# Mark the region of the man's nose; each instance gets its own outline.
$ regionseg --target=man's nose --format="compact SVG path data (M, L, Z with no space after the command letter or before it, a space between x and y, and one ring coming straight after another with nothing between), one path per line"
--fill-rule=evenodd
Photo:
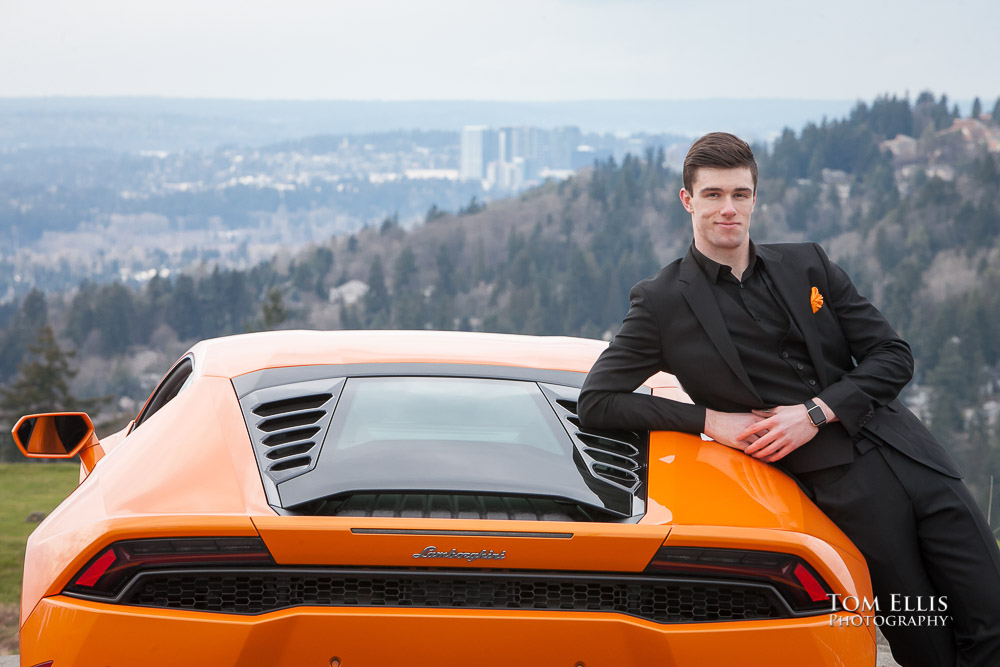
M723 206L721 213L725 216L734 216L737 212L733 202L732 198L727 197L724 201Z

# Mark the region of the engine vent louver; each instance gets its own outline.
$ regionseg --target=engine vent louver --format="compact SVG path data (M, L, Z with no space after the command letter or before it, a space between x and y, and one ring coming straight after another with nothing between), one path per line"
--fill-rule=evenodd
M305 396L270 402L259 406L253 410L254 414L263 417L267 417L284 414L291 412L318 408L325 404L332 396L328 393L311 396Z
M578 465L584 473L589 485L599 494L606 495L608 486L618 491L615 495L621 498L621 492L627 493L631 503L644 504L643 485L648 456L648 433L624 430L608 431L583 427L577 415L577 401L568 396L572 390L555 385L545 384L542 388L573 439L576 448L575 455ZM619 498L618 502L624 512L625 501ZM627 514L634 514L630 503Z
M573 503L551 498L537 497L460 494L396 493L357 493L315 501L307 507L291 508L309 515L329 516L431 518L539 521L596 521L593 511Z
M240 400L260 468L273 485L307 472L314 467L344 381L343 377L331 379L271 387L249 393Z
M567 413L563 419L573 426L572 435L582 446L578 448L588 459L588 467L598 476L632 492L637 491L642 481L637 471L644 467L646 462L644 452L640 452L640 446L645 450L647 436L638 432L628 431L607 432L596 429L583 429L577 416L577 405L575 401L560 399L555 402Z
M308 412L290 412L282 414L266 419L258 424L258 428L263 431L269 433L279 431L286 432L290 429L314 424L325 416L326 412L313 410Z
M281 445L309 440L322 430L318 427L310 427L303 429L297 429L273 434L263 438L262 443L269 447L277 447Z

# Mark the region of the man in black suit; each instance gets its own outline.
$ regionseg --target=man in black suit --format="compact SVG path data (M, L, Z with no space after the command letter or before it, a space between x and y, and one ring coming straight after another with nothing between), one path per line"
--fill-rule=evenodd
M852 539L867 559L880 612L887 618L882 628L900 665L1000 665L1000 551L989 527L961 479L961 473L938 442L897 397L913 374L911 351L875 307L859 294L850 279L816 244L754 245L748 233L756 196L757 168L750 146L732 134L712 133L696 141L686 157L680 199L692 217L694 240L688 254L632 288L628 312L617 335L589 373L579 399L579 417L587 426L681 431L705 435L792 473L818 506ZM658 370L675 374L695 405L632 392ZM946 604L953 623L944 627L905 626L904 599L915 605Z

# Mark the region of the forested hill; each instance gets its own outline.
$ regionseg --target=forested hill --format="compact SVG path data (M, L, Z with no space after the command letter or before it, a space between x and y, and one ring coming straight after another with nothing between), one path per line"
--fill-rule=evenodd
M482 207L474 200L457 213L431 209L424 224L408 231L392 219L293 256L278 257L247 272L205 268L200 274L153 278L138 292L119 285L82 285L70 294L34 294L0 312L0 382L11 385L39 328L50 323L63 350L77 349L77 374L70 393L139 399L186 345L200 338L265 328L437 328L606 337L616 329L627 307L628 287L684 252L690 242L690 219L678 202L679 177L663 168L663 155L649 154L598 164L573 178ZM888 97L857 105L848 117L784 133L770 149L756 147L761 175L752 233L757 242L819 240L913 345L917 361L917 385L906 396L954 449L981 495L991 473L1000 477L1000 451L995 400L1000 379L1000 151L1000 107L989 114L977 103L976 117L961 118L945 99L923 93L916 101ZM4 411L26 410L7 391Z

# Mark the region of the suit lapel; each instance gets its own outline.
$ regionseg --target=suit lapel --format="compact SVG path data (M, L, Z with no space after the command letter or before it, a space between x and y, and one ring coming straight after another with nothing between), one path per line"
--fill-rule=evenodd
M729 334L725 322L707 278L700 268L689 250L681 263L679 279L682 284L682 294L719 353L737 376L757 399L761 400L747 374Z
M780 253L768 247L757 245L757 255L766 261L766 271L778 296L786 306L786 310L799 329L805 341L806 347L821 386L827 387L824 361L820 345L820 338L815 315L812 311L810 299L811 286L807 277L802 272L797 272L787 263L782 261L783 257Z

